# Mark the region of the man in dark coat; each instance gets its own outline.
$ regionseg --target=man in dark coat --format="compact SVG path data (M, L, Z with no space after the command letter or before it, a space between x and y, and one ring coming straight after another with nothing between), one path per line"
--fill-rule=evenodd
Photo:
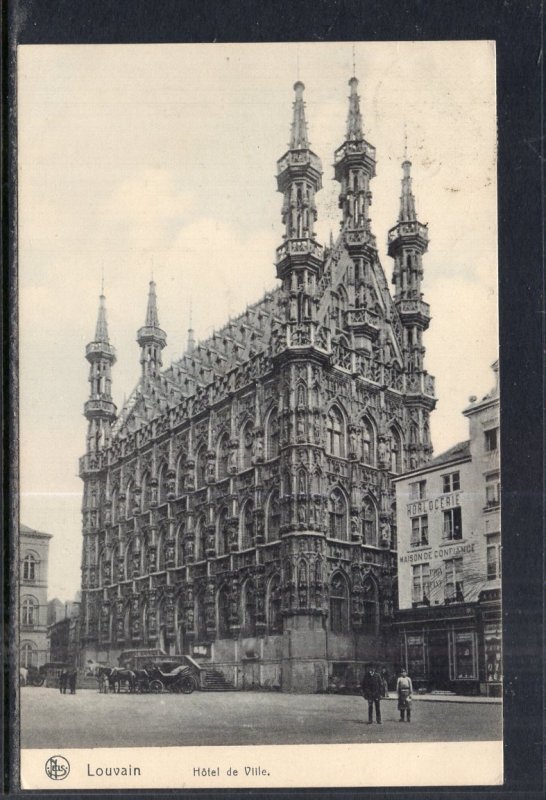
M61 694L66 694L66 690L68 675L66 669L62 669L59 675L59 689Z
M70 694L75 694L76 692L77 671L78 670L74 669L70 671L69 676L69 680Z
M381 716L380 703L383 687L383 683L380 674L375 669L374 665L370 665L365 674L361 685L363 697L368 703L368 724L372 724L373 720L373 709L375 705L376 723L381 725Z

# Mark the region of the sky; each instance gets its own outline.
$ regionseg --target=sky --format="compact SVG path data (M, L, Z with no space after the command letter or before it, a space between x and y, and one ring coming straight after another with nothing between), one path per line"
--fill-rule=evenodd
M203 338L275 286L274 250L282 242L281 195L276 192L276 162L288 147L295 79L303 80L310 142L323 164L323 189L317 194L317 236L324 243L339 231L338 185L333 179L333 152L344 140L352 62L359 82L365 137L377 150L377 176L372 180L372 226L389 283L393 265L386 253L387 230L397 222L405 128L419 220L429 224L429 252L424 258L423 298L431 305L432 322L424 337L426 370L436 377L437 407L430 420L435 454L467 437L467 423L461 413L471 395L483 396L494 384L490 365L498 356L495 61L494 42L363 43L336 43L20 46L18 50L18 129L20 433L21 522L51 534L48 596L71 600L80 585L81 487L77 459L84 453L86 426L82 408L88 394L88 366L83 353L94 332L103 273L111 341L119 358L113 370L113 393L118 409L136 384L140 369L136 331L144 322L149 278L156 280L160 323L167 333L164 367L181 355L185 347L190 310L197 339Z

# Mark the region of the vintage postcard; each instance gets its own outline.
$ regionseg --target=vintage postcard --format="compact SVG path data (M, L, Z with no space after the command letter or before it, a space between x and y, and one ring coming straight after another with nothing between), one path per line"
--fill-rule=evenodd
M17 52L20 423L19 631L20 780L22 788L54 791L99 789L458 786L503 784L501 574L495 42L478 41L20 46Z

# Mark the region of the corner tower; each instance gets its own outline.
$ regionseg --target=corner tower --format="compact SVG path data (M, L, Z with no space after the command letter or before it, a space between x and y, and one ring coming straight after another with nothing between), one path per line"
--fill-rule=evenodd
M142 373L143 377L154 378L158 376L162 365L162 351L166 345L166 335L165 331L161 329L158 317L156 291L156 284L152 279L149 284L149 291L145 325L138 330L137 341L140 346L141 352L140 362L142 366Z
M89 379L90 387L90 395L84 406L84 414L88 421L87 446L87 454L96 453L109 443L111 426L116 417L116 408L111 396L111 368L116 360L115 350L109 340L105 302L105 295L101 292L99 303L99 308L94 340L87 345L85 356L90 365Z

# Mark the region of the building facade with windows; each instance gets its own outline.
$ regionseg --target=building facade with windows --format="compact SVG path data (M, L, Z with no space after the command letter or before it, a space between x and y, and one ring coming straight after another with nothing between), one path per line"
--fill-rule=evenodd
M502 679L500 494L498 362L493 365L496 378L495 388L479 402L473 401L463 412L469 421L469 440L458 444L432 460L424 467L395 478L397 504L399 608L395 625L399 635L400 659L417 685L436 690L452 690L463 693L501 694Z
M151 281L145 323L138 331L142 376L119 414L110 395L115 351L109 340L103 295L94 339L87 347L91 393L84 410L88 421L87 450L79 463L84 483L81 627L82 659L113 660L125 649L160 648L169 654L182 653L218 668L236 687L279 686L286 691L322 691L333 674L356 677L369 660L392 663L389 633L395 600L396 538L392 476L425 464L430 456L429 414L435 406L433 378L424 369L422 336L429 324L429 306L422 300L421 283L429 231L417 220L408 159L404 161L399 219L388 235L388 252L394 261L392 297L370 226L371 179L375 176L375 148L364 139L356 78L351 79L346 137L335 154L334 176L340 184L341 234L326 248L314 238L315 194L321 189L322 166L308 142L302 83L296 83L290 146L277 163L277 187L282 196L283 239L276 251L277 288L199 345L189 331L187 352L167 369L161 368L166 335L159 325L155 284Z
M47 597L48 585L48 562L51 534L38 531L21 524L19 530L19 549L20 557L19 570L19 608L20 612L19 641L20 667L39 667L49 660L49 645L47 635L48 613Z

